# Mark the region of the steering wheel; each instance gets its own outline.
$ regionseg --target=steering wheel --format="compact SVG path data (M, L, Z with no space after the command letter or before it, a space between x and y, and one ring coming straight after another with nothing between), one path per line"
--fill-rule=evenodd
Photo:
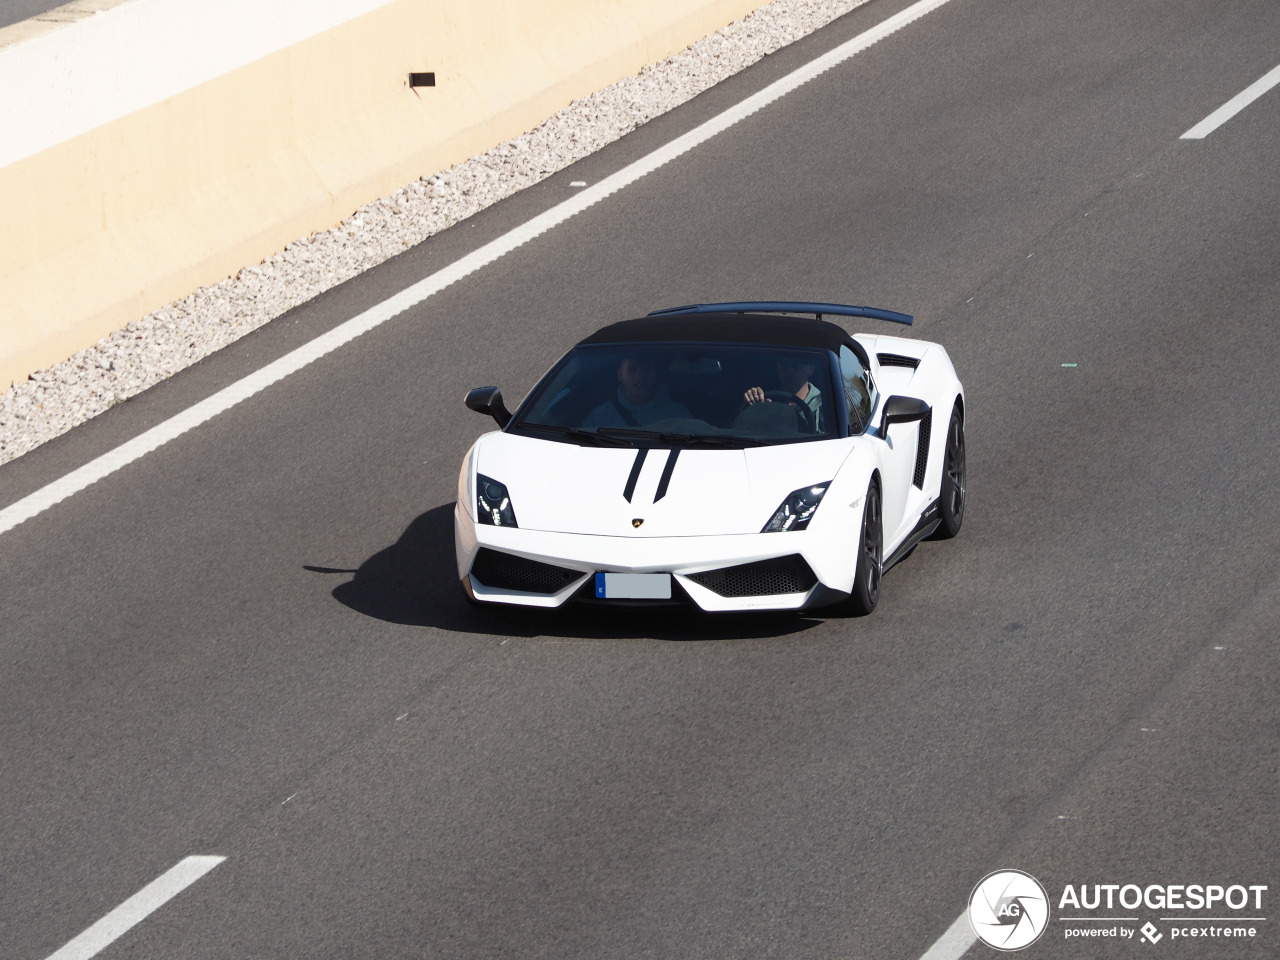
M801 416L806 432L816 432L816 419L813 412L804 401L788 391L776 389L772 389L764 392L765 399L777 402L789 403L796 407Z

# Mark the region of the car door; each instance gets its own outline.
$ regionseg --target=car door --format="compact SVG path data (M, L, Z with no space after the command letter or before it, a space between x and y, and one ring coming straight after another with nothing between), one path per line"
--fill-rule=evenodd
M868 364L848 346L841 345L839 356L843 389L849 412L850 432L877 437L884 446L882 457L882 506L884 547L886 556L909 530L902 527L907 524L906 511L909 490L914 472L919 424L895 424L887 438L881 430L879 420L884 398L880 396Z

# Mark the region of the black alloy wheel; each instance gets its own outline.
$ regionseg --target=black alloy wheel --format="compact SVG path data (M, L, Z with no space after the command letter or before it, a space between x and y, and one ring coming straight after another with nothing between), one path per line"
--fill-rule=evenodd
M936 539L948 539L956 536L961 527L965 508L966 484L965 447L963 421L959 407L953 410L949 425L944 454L939 510L941 522L936 533Z
M849 603L852 612L858 615L867 615L874 611L878 601L881 587L883 538L881 500L879 488L873 480L867 491L859 540L854 581Z

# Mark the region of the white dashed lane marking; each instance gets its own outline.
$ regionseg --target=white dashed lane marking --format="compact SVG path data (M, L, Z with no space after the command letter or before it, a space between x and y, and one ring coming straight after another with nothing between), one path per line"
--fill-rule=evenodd
M1280 66L1277 66L1216 110L1181 136L1180 139L1203 139L1254 101L1280 83Z
M921 960L958 960L978 941L969 922L967 913L962 913L941 937L922 955Z
M183 890L198 880L224 860L222 856L190 856L181 861L54 953L46 960L88 960L120 937Z

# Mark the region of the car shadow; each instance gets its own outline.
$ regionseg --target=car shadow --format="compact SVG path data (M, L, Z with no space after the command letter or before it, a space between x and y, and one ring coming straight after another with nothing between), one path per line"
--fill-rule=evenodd
M414 519L395 543L375 553L353 570L304 565L307 571L324 574L353 573L352 578L331 591L335 600L366 616L392 623L429 627L463 633L531 638L543 636L613 639L648 638L681 641L767 638L797 634L818 625L822 621L796 613L761 613L710 615L687 609L638 610L585 607L562 610L474 606L467 601L457 579L453 539L453 502L432 509Z

